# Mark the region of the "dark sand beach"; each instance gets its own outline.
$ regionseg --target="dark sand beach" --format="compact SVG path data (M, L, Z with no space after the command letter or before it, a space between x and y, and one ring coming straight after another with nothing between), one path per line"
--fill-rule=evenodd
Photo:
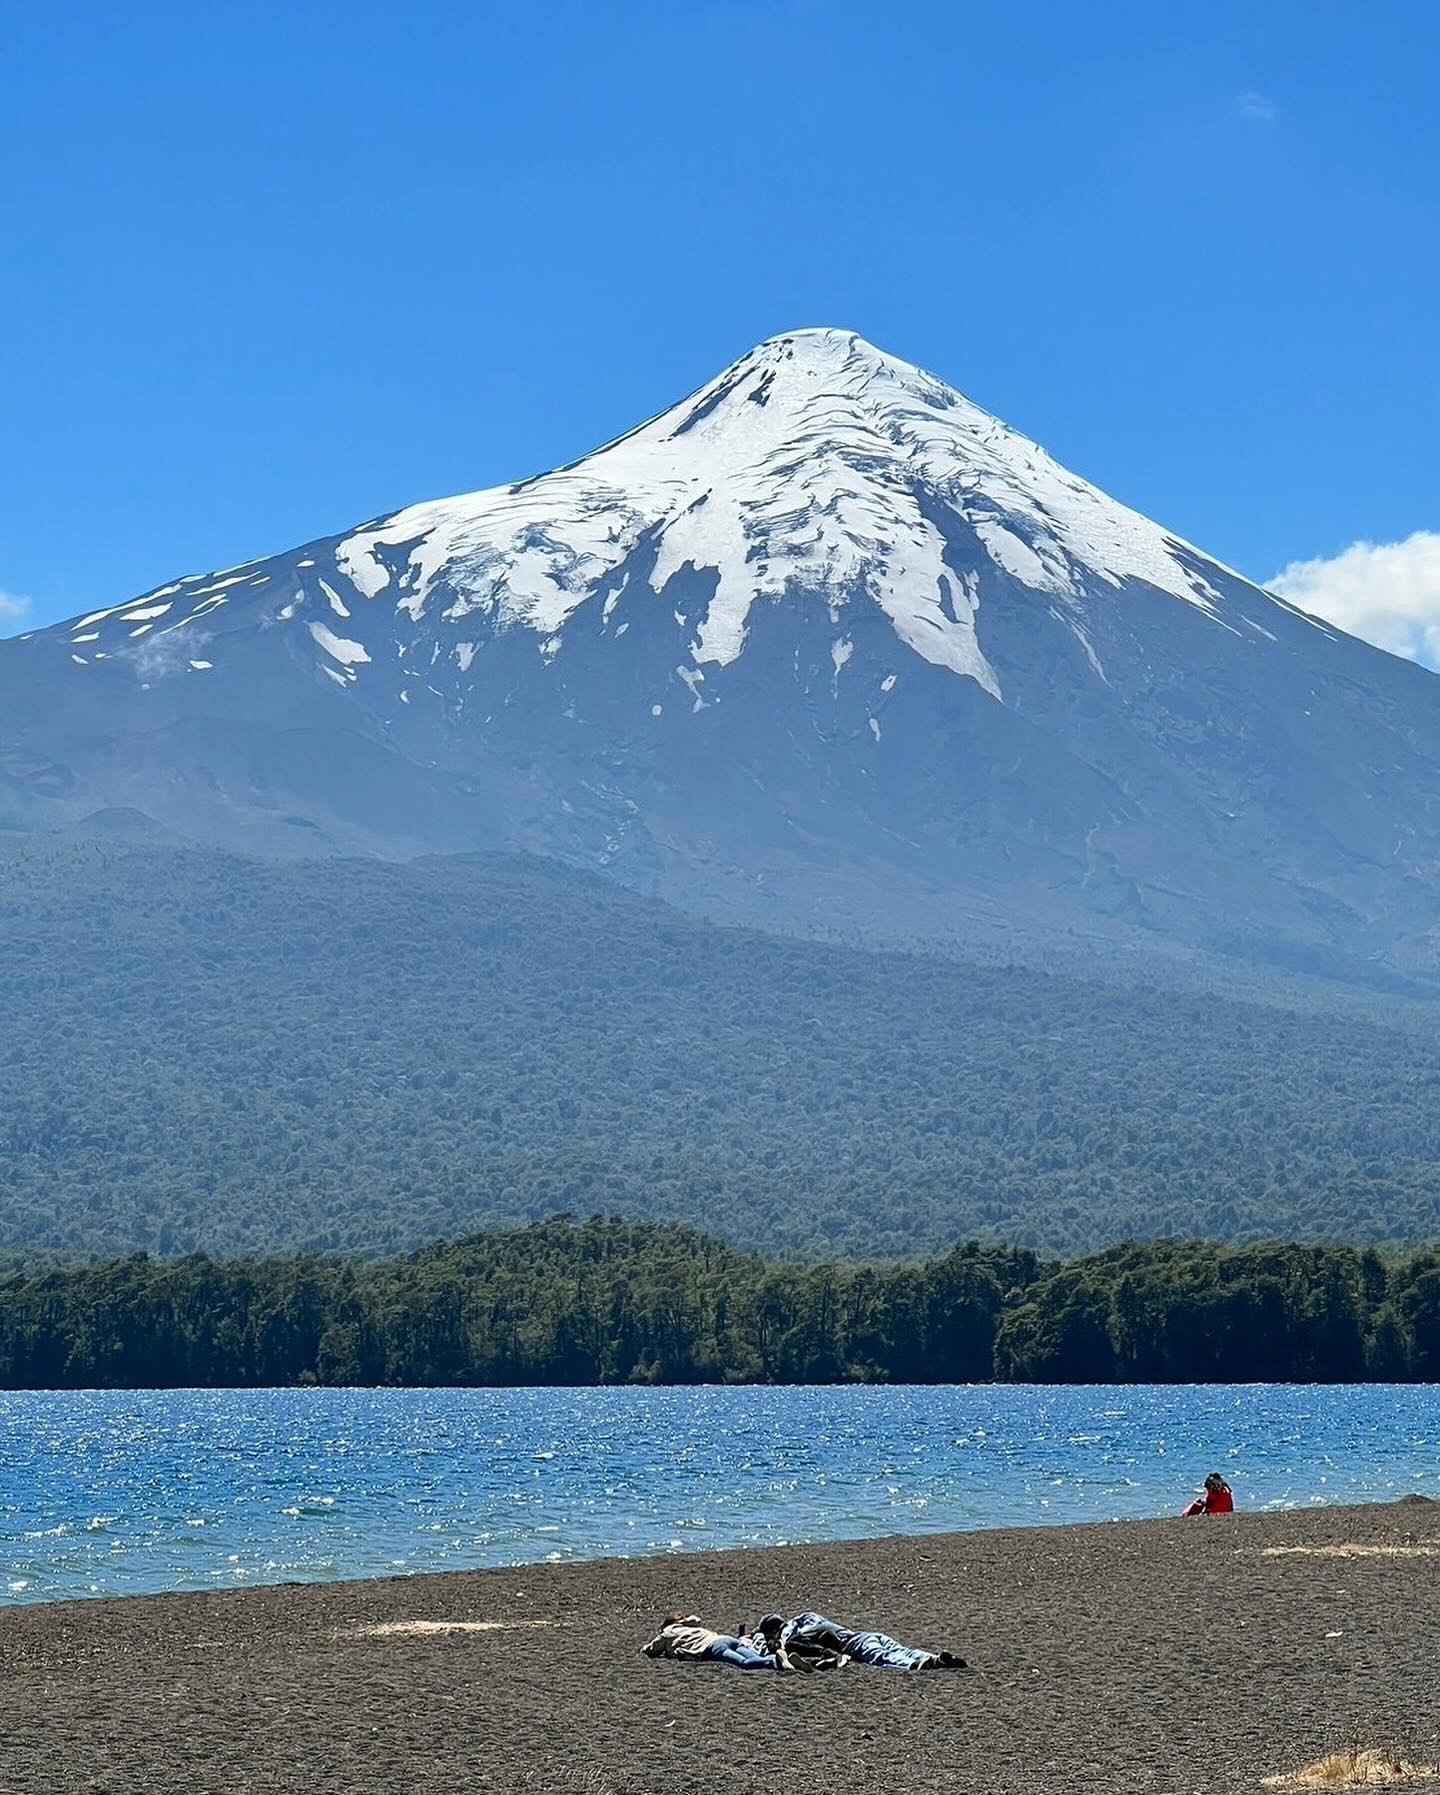
M22 1608L0 1612L0 1786L6 1795L175 1791L312 1795L528 1789L622 1795L668 1790L1067 1792L1241 1791L1347 1744L1383 1746L1417 1762L1440 1760L1440 1505L1412 1503L1255 1516L987 1533ZM908 1675L859 1670L789 1678L649 1661L637 1652L660 1615L679 1604L728 1627L766 1608L812 1607L969 1657L970 1672Z

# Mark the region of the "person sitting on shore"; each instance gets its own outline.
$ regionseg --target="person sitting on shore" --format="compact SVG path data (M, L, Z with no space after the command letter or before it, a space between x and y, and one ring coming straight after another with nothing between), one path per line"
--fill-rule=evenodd
M883 1633L850 1629L809 1610L788 1621L774 1613L761 1620L756 1638L769 1651L787 1654L793 1661L812 1652L831 1655L840 1664L854 1662L877 1668L908 1671L967 1668L965 1659L952 1652L910 1647Z
M705 1627L697 1615L678 1613L666 1616L659 1633L641 1648L644 1655L654 1658L668 1657L681 1661L707 1661L723 1663L741 1669L786 1672L794 1668L782 1645L760 1649L751 1641L735 1635L725 1635Z
M1213 1472L1206 1476L1201 1494L1183 1511L1183 1519L1199 1515L1230 1513L1234 1511L1233 1493L1221 1474Z

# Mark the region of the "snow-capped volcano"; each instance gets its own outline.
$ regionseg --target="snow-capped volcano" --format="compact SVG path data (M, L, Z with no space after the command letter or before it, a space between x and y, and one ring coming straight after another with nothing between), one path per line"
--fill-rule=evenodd
M838 614L866 601L879 605L902 642L925 659L975 679L998 697L998 683L975 639L976 585L946 566L946 539L930 514L936 501L974 529L995 565L1070 600L1080 596L1087 573L1114 584L1135 576L1208 608L1218 596L1161 530L1067 473L1035 446L932 377L875 349L853 334L819 328L769 340L689 399L568 468L516 486L410 508L344 541L337 565L368 598L393 590L397 604L418 620L439 586L446 621L476 613L553 636L581 605L600 597L613 611L639 550L645 550L647 586L660 593L683 569L713 570L714 588L693 622L687 655L696 668L727 665L742 653L753 607L793 592L830 594Z
M383 601L415 622L530 628L556 653L567 621L588 602L612 614L632 580L661 595L685 571L709 572L714 588L687 623L686 657L700 673L739 658L754 608L792 594L826 596L838 625L867 603L879 607L905 647L1002 695L976 638L979 577L952 569L937 505L974 534L992 565L1071 607L1070 625L1084 642L1083 601L1088 585L1138 579L1213 612L1221 597L1204 575L1204 556L1061 468L1045 452L938 380L843 331L814 328L768 340L684 402L566 468L514 485L413 506L377 521L295 563L303 588L274 613L285 622L309 599L316 643L345 669L363 663L330 618L354 615L345 597ZM71 644L103 657L146 634L161 637L212 616L218 607L275 582L273 566L265 563L213 577L192 577L76 622ZM473 660L470 645L458 642L454 659Z
M1440 720L1433 677L1337 634L1095 489L941 381L843 331L820 328L772 338L678 405L569 466L507 487L414 506L286 555L195 577L0 647L0 806L30 824L123 805L190 835L269 848L384 851L523 845L606 866L631 881L710 901L950 927L962 915L1096 915L1169 934L1365 950L1429 930Z

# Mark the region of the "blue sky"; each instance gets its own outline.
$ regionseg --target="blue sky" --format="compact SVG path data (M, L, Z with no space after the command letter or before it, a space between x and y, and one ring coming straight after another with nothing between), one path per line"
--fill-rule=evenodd
M1440 111L1433 102L1440 10L1416 0L1370 4L931 4L926 0L533 0L528 6L426 3L73 6L8 6L0 30L6 426L0 451L0 631L97 608L176 576L271 552L415 500L519 477L574 456L676 399L760 339L799 324L840 324L940 373L1094 481L1256 577L1317 559L1290 587L1354 605L1359 628L1378 602L1440 647Z

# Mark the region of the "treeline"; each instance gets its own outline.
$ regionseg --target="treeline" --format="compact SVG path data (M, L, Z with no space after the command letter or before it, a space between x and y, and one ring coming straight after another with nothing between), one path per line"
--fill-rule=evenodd
M328 1385L504 1385L733 1382L1218 1381L1426 1380L1440 1378L1440 1253L1387 1262L1371 1250L1273 1245L1241 1249L1175 1241L1123 1248L1061 1266L1023 1250L966 1244L922 1263L779 1265L676 1226L562 1218L374 1262L307 1256L216 1261L197 1254L169 1263L138 1255L97 1266L0 1277L0 1388Z

